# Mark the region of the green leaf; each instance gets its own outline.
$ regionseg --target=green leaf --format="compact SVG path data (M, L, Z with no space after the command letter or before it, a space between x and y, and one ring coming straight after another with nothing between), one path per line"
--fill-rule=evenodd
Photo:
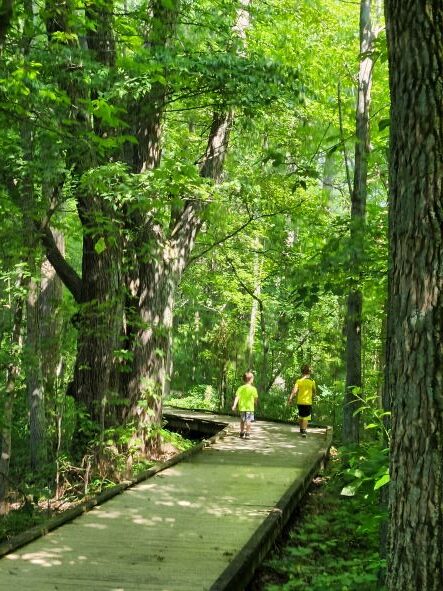
M381 478L376 481L374 486L374 490L377 490L390 482L390 477L389 473L385 473Z
M348 485L341 490L340 494L343 496L347 496L351 497L354 496L357 489L353 486L352 485Z
M94 247L95 252L100 255L101 253L105 251L107 247L106 244L105 240L102 236L95 244Z

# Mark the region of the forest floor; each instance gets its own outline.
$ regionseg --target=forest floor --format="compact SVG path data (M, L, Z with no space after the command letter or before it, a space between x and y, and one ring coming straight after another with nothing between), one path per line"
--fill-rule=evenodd
M114 446L112 460L109 457L107 462L99 461L92 461L89 466L85 466L84 457L82 462L64 461L57 479L58 485L58 494L55 494L54 488L43 481L27 481L25 474L20 489L10 491L10 497L16 500L10 501L8 513L0 516L0 544L36 526L44 526L51 518L61 515L108 488L115 486L129 477L135 476L139 471L144 470L167 461L199 442L188 440L178 434L162 430L162 443L161 450L152 456L132 465L131 475L126 470L122 471L115 470L111 463L127 464L127 456L119 455Z
M285 532L263 564L256 572L253 580L246 591L296 591L300 590L321 591L382 591L385 587L378 581L383 564L379 552L379 526L383 516L378 500L378 495L362 492L352 497L340 495L346 483L343 479L343 464L339 453L332 447L331 459L324 473L315 479L305 497L303 505L298 508Z

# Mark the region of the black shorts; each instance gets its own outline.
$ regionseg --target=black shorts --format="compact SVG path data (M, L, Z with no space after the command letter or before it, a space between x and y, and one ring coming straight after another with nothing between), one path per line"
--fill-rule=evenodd
M311 414L312 409L312 405L298 405L297 404L298 408L299 417L304 418L309 417Z

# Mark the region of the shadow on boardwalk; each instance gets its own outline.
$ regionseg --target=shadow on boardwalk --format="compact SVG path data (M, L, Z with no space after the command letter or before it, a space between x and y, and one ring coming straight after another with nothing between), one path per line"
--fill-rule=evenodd
M193 456L128 489L104 504L12 553L0 560L0 589L11 591L74 591L132 591L157 590L161 591L234 590L243 588L289 516L295 504L317 470L329 447L330 437L325 428L312 430L307 439L301 439L295 426L262 421L255 423L252 440L240 440L237 433L238 421L230 417L213 415L213 419L227 424L222 437ZM197 418L202 415L186 411L180 415ZM204 417L207 421L212 416L205 413Z

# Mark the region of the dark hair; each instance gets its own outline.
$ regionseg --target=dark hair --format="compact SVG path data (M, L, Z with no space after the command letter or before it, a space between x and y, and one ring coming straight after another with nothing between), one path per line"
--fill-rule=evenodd
M303 365L301 369L301 371L302 375L306 375L311 373L311 369L310 369L309 365Z
M250 371L248 371L244 373L243 377L243 381L245 382L249 382L254 378L254 374Z

